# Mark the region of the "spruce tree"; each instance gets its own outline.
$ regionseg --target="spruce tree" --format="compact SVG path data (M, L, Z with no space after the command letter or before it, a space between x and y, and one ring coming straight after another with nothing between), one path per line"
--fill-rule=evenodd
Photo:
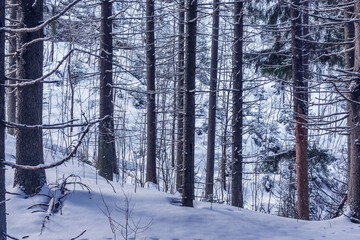
M43 29L40 30L32 32L20 32L19 37L20 52L18 59L17 78L29 81L42 77L43 73L43 41L36 41L31 44L27 43L43 37ZM17 97L17 123L28 125L42 125L43 91L43 82L38 82L28 86L23 86L18 88ZM41 128L25 128L17 128L16 151L16 163L23 165L36 165L44 163L43 152L43 137ZM38 193L46 182L45 170L37 170L33 171L20 169L15 169L14 185L18 185L26 194L31 195ZM38 26L43 20L43 0L39 0L35 2L28 0L20 0L19 5L22 27L26 27L30 28Z
M197 0L186 0L186 26L185 49L185 63L184 84L185 88L184 93L184 114L183 155L183 174L182 205L188 207L193 207L194 193L194 161L195 139L195 90L196 50L197 22Z
M101 19L100 42L100 110L100 118L106 118L99 124L99 143L98 160L99 174L109 180L113 180L113 173L118 173L118 169L116 157L114 123L113 115L114 113L113 94L112 85L113 81L112 68L113 51L112 26L112 1L108 0L103 0L101 3Z

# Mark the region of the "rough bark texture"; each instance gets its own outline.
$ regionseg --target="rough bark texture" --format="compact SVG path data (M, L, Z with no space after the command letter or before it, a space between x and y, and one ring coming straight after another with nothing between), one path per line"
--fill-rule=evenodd
M357 219L360 219L360 139L360 105L358 102L360 102L360 79L358 78L352 81L349 88L350 92L350 99L357 102L352 102L350 104L351 121L350 148L350 163L348 187L348 204L350 208L352 216ZM355 45L355 53L354 72L360 72L360 38L359 40L360 32L360 22L356 20L355 25ZM355 3L355 17L358 18L360 17L360 1L358 0Z
M43 42L39 41L25 47L21 46L35 39L43 37L43 30L29 33L20 33L19 45L22 47L18 60L18 66L17 77L21 79L36 79L42 76L43 62ZM17 122L21 124L34 125L42 125L42 114L43 84L37 83L33 85L18 88L17 99L18 108L17 109ZM16 151L16 163L24 165L36 165L44 163L43 156L43 142L41 129L30 129L22 128L17 130ZM14 185L18 185L26 194L31 195L37 193L46 182L45 170L38 170L34 171L19 169L15 170ZM43 19L43 0L37 0L35 6L31 6L35 3L30 0L20 0L20 20L23 26L21 27L34 27L42 23Z
M242 170L242 142L243 114L243 97L242 99L243 91L243 69L242 71L243 49L243 2L237 1L234 4L234 35L233 54L232 58L233 64L232 74L233 80L233 107L232 130L232 167L231 204L232 206L243 207Z
M197 0L186 0L186 17L185 60L185 68L184 81L185 85L184 104L184 138L183 147L184 151L183 166L183 179L182 206L193 207L194 191L194 161L195 131L195 81L196 59L196 50L197 18Z
M310 57L309 53L310 51L310 43L311 39L309 33L309 26L308 28L309 22L309 16L308 12L309 6L309 0L305 0L307 1L303 1L303 5L304 9L302 10L303 14L303 21L302 34L303 38L309 41L309 42L305 41L304 40L302 44L303 52L302 50L303 64L303 85L304 91L302 92L303 96L304 101L305 99L306 114L308 111L308 84L310 80L310 73L309 69Z
M213 0L213 15L212 32L211 55L210 83L209 104L208 132L207 156L206 175L205 198L212 198L213 193L214 175L215 148L216 117L217 87L217 81L218 49L219 27L219 11L220 5L219 0Z
M181 193L182 191L182 174L183 166L182 168L183 160L183 122L184 90L184 47L185 15L185 4L184 0L179 0L179 16L178 35L179 33L178 40L178 59L177 74L178 84L177 113L178 111L177 120L177 137L176 170L176 190Z
M353 71L354 65L354 50L349 50L354 47L354 43L349 43L345 45L346 50L345 55L345 70L350 72ZM348 22L344 24L344 30L345 42L349 42L354 40L355 35L354 23L352 22ZM354 17L354 8L355 7L351 6L344 10L344 18L349 19ZM351 137L349 134L347 143L348 149L348 179L349 177L349 169L351 157L351 147L350 140L351 142ZM351 129L351 123L352 115L350 109L350 102L348 101L347 100L346 104L349 115L347 122L347 124ZM343 3L347 3L351 0L343 0Z
M116 157L113 114L114 110L113 102L112 83L112 60L113 56L112 35L112 19L109 17L112 16L112 2L109 0L103 0L101 3L101 19L100 56L101 54L100 63L100 118L107 116L109 117L100 123L99 128L99 143L98 160L99 174L109 180L113 180L113 174L118 172Z
M0 240L4 240L6 239L2 233L6 233L6 211L5 196L6 192L5 185L5 166L1 163L5 158L5 124L1 121L0 124ZM5 31L0 31L0 120L4 120L5 118L5 90L3 84L5 84ZM0 1L0 28L5 27L5 1Z
M154 0L147 0L146 3L146 50L147 72L147 156L146 181L149 182L157 183L156 170L156 115L155 102L156 98L155 91L155 44L154 21Z
M292 69L293 91L294 111L295 127L296 149L296 156L297 188L297 203L298 217L305 220L309 220L309 204L308 175L307 152L307 129L305 125L307 122L306 118L307 114L307 99L308 91L306 82L304 79L304 73L302 52L303 50L302 41L300 40L302 33L301 23L302 23L301 15L298 9L300 6L300 0L292 0L293 7L291 9L291 20L292 25L291 29L292 35Z
M15 122L16 120L16 89L8 89L7 94L7 121L11 122ZM9 58L9 68L10 74L8 75L12 78L16 78L16 56L12 55ZM15 53L17 48L17 43L16 36L17 35L13 34L10 39L9 42L9 51L10 55ZM16 7L15 6L17 4L17 0L12 0L10 4L14 5L10 10L10 19L15 20L17 19L17 14L18 8ZM15 135L15 128L8 128L8 133L12 135ZM9 84L13 84L16 83L14 80L8 80ZM14 25L14 23L11 24Z
M355 36L354 33L355 35L354 23L352 22L346 22L344 25L344 31L345 41L348 42L353 40ZM347 51L345 54L345 69L348 71L352 71L354 66L354 52L353 50L351 51ZM344 12L344 18L349 19L354 17L354 8L355 7L351 6L347 8L346 8ZM346 44L346 49L350 49L354 47L354 43L350 43ZM344 5L345 4L351 1L349 0L343 0Z

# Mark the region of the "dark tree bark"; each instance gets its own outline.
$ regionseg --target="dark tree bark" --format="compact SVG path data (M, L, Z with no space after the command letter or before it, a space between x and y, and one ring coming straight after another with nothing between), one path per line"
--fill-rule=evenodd
M354 50L349 50L354 47L354 43L349 43L345 45L346 50L345 55L345 70L348 71L353 71L354 65ZM344 25L344 30L345 42L349 42L354 40L355 35L354 23L352 22L346 22ZM351 6L345 9L344 10L344 18L346 19L350 19L354 17L354 6ZM351 142L351 137L349 134L347 143L348 149L348 177L349 175L349 169L351 157L351 147L350 140ZM347 121L347 125L351 128L351 120L352 118L350 108L350 102L348 101L346 102L347 106L347 111L349 112L349 116ZM349 0L343 0L343 3L347 3L351 1Z
M6 211L5 196L6 192L5 185L5 167L2 163L5 159L5 125L2 120L5 120L5 91L4 87L5 81L5 32L0 30L0 121L1 119L0 126L0 240L4 240L7 238L2 234L6 232ZM0 28L5 27L5 1L0 1Z
M243 35L243 1L236 1L234 4L234 40L232 57L233 65L232 73L233 81L233 107L232 130L232 169L231 204L232 206L243 207L242 174L242 150L243 130L242 132L243 124L243 72Z
M360 142L359 144L360 135L360 78L357 76L351 83L349 88L350 92L349 96L352 101L350 104L351 129L350 138L350 159L348 187L348 204L350 208L352 217L358 220L360 219ZM360 73L360 41L359 37L355 37L354 72ZM355 18L359 19L360 15L360 0L356 0L355 3ZM360 21L354 22L355 28L355 36L360 36Z
M302 36L302 26L301 28L302 20L299 8L301 5L300 0L292 0L291 15L291 19L292 28L291 26L292 40L292 71L293 89L294 113L295 127L296 149L296 156L297 188L297 201L298 217L305 220L309 220L309 201L308 178L307 149L307 129L305 125L307 122L306 117L308 113L308 90L306 82L304 79L303 52L303 45L300 39Z
M354 47L354 44L350 43L349 43L347 44L346 45L346 49L349 51L346 51L345 56L345 67L347 71L352 71L354 66L354 50L348 50ZM344 25L344 31L345 41L348 42L354 40L355 35L354 23L352 22L346 22ZM355 7L351 6L349 7L344 9L344 18L346 19L350 19L354 17L354 8ZM344 5L345 4L350 2L350 0L343 0Z
M183 122L184 90L184 43L185 21L185 4L184 0L179 0L179 17L178 32L179 36L178 37L178 62L177 71L178 87L177 91L178 95L177 100L177 113L178 111L177 120L177 136L176 171L176 190L181 193L182 191L182 174L183 166L182 168L183 162Z
M226 182L227 172L226 170L227 166L227 152L228 136L228 132L229 114L229 108L230 96L230 92L228 92L224 94L224 99L226 99L226 101L224 105L225 113L224 136L223 134L222 148L221 167L222 191L222 198L223 196L223 192L227 190L227 186ZM229 88L231 89L232 85L231 83Z
M177 78L175 73L173 84L174 93L173 94L173 109L172 120L171 139L171 166L175 171L176 169L176 164L175 166L176 156L176 133L177 125L176 127L177 113L177 91L174 89L177 89ZM173 63L174 67L176 68L177 63L174 56ZM173 52L175 57L176 46L175 42L173 47L174 49L174 51ZM176 185L175 188L176 190Z
M154 0L147 0L146 3L146 50L147 72L147 162L146 177L146 181L149 182L157 183L156 168L156 112L156 108L155 81L155 43L154 20Z
M16 89L9 89L8 93L7 94L7 121L11 122L15 122L16 120ZM16 35L14 34L10 37L9 44L9 53L13 55L9 56L9 68L10 74L8 75L12 78L16 78L16 56L14 55L13 54L16 53L17 45ZM14 6L16 5L17 4L17 0L11 0L11 3L13 6L10 10L10 19L15 20L17 20L17 14L18 8ZM8 128L8 133L12 135L15 135L15 128ZM16 83L14 80L8 80L9 84L13 84ZM14 25L14 23L11 24Z
M25 47L24 44L39 38L43 38L43 30L27 33L26 32L20 33L19 43L21 48L18 60L18 66L17 77L21 79L27 79L31 80L36 79L42 76L43 62L43 41L38 41ZM17 122L21 124L32 125L42 125L42 113L43 83L37 83L30 86L22 87L18 87L17 100ZM44 163L43 156L43 142L41 129L31 129L21 128L17 130L16 151L16 163L23 165L36 165ZM32 171L28 170L16 169L15 171L14 184L19 186L26 194L31 195L37 193L46 182L45 170L40 170ZM43 22L43 0L37 0L35 5L32 0L20 0L19 10L22 27L35 27Z
M101 19L100 56L101 54L100 63L100 118L108 116L105 120L100 123L99 128L99 143L98 160L99 174L109 180L113 180L113 173L118 173L116 157L113 113L114 111L112 85L113 81L112 72L113 48L112 39L112 19L110 18L112 15L112 0L102 0L101 5Z
M211 48L211 58L210 81L209 106L208 131L207 157L206 173L206 177L205 196L207 199L212 198L213 193L214 175L215 148L216 117L217 88L218 49L219 27L219 20L220 4L219 0L214 0L213 3L212 43Z
M186 26L185 49L185 62L184 85L185 89L184 94L184 125L183 148L184 152L183 163L183 182L182 201L182 205L188 207L193 207L194 191L194 157L195 135L195 87L196 53L197 16L197 0L186 0Z
M304 90L303 93L304 98L306 101L306 112L308 112L307 106L308 102L308 84L310 80L310 73L309 69L310 59L310 53L309 55L310 49L310 43L311 39L309 33L309 16L308 12L309 6L309 0L305 0L302 4L304 8L303 7L302 13L303 11L302 20L303 20L302 35L304 39L308 40L308 42L304 40L302 44L303 48L302 54L303 60L303 77L304 81L303 86Z

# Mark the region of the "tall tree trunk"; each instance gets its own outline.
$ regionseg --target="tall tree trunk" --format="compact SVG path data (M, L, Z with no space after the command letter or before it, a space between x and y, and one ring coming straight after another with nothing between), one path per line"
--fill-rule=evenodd
M176 132L177 126L176 128L177 110L177 93L175 89L177 89L177 80L176 76L174 76L173 83L173 87L174 91L173 96L173 107L172 120L171 139L171 166L173 170L175 169L176 153ZM173 59L173 63L176 69L176 61L177 60ZM173 53L175 57L175 54L176 48L174 43L174 49Z
M5 159L5 124L1 121L0 124L0 240L4 240L7 238L2 234L6 232L6 211L5 196L6 192L5 185L5 167L2 163ZM0 120L3 120L5 119L5 90L4 86L5 82L5 32L0 30ZM5 28L5 1L0 1L0 28Z
M177 72L178 86L177 90L178 94L177 103L177 113L178 111L177 120L177 138L176 169L176 190L181 193L182 192L182 188L183 152L183 124L184 88L184 47L185 17L185 4L184 0L179 0L179 14L178 35L178 59Z
M304 72L302 50L303 52L303 45L300 39L302 36L302 29L301 25L302 23L301 14L299 10L300 6L300 0L292 0L291 15L291 19L292 28L291 26L292 40L292 69L293 91L294 111L295 127L296 149L296 156L297 188L297 201L298 217L305 220L309 220L309 204L308 175L307 152L307 129L305 125L307 122L306 117L308 113L308 101L307 97L308 93L307 85L304 79Z
M11 55L9 58L9 68L10 74L8 75L12 78L16 78L16 58L15 54L17 49L17 44L16 35L12 34L9 41L9 52ZM11 122L15 122L16 120L16 89L9 89L8 93L7 104L7 121ZM14 6L17 4L17 0L12 0L10 4L14 5L10 10L10 19L13 20L17 20L17 15L18 7ZM15 128L8 128L8 133L12 135L15 135ZM13 80L9 80L9 83L12 84L17 83ZM14 25L13 21L11 25Z
M43 37L43 30L27 33L26 32L20 33L19 44L21 49L18 60L18 69L17 77L21 79L27 79L31 80L39 78L43 75L43 41L38 41L25 47L24 45L36 39ZM17 122L21 124L32 125L42 125L43 87L43 83L37 83L30 86L22 87L18 87L17 98ZM16 163L23 165L36 165L44 163L43 154L43 148L42 129L37 129L20 128L17 130L16 149ZM26 194L31 195L37 193L46 182L45 170L29 171L31 170L15 169L14 185L18 185ZM21 0L19 5L20 9L20 20L23 27L35 27L43 21L43 0L37 0L35 5L33 1L25 0Z
M242 174L242 150L243 118L243 71L242 69L243 61L243 1L236 1L234 4L234 37L232 62L233 66L232 72L233 78L233 107L232 130L232 167L231 204L232 206L243 207Z
M157 183L156 170L156 118L156 106L155 102L156 98L155 91L155 39L154 24L154 0L147 0L146 3L146 50L147 72L147 157L146 182L150 182Z
M212 34L211 57L210 82L209 105L208 131L207 157L206 174L205 198L212 198L213 193L214 175L215 148L216 117L217 88L218 49L219 27L219 20L220 4L219 0L213 0L213 17Z
M223 98L226 102L224 103L225 115L224 132L222 144L222 150L221 167L222 191L222 199L223 197L223 191L226 191L227 189L226 180L227 174L226 170L227 166L227 151L228 137L228 133L229 113L229 108L230 96L230 92L224 92ZM229 87L231 90L232 85L231 82Z
M194 191L194 158L195 136L195 87L196 53L197 16L197 0L186 0L186 27L185 50L185 63L184 84L185 88L184 97L184 120L183 153L183 182L182 201L182 205L188 207L193 207Z
M309 0L306 0L302 2L303 6L302 13L303 11L302 19L303 23L302 30L302 34L303 38L308 41L303 41L302 45L303 49L302 53L303 61L303 89L304 87L303 95L306 105L305 104L306 110L306 114L308 111L308 89L309 85L308 84L310 81L310 73L309 69L310 59L310 44L311 43L307 42L311 40L309 33L309 13L308 15L309 9Z
M349 43L345 45L346 50L345 55L345 70L348 71L353 71L354 65L354 50L349 50L354 47L354 43ZM345 40L346 42L350 42L354 40L355 34L354 23L352 22L346 22L344 25L344 32ZM346 19L350 19L354 17L354 6L347 7L349 8L344 9L344 18ZM351 157L351 137L349 134L347 143L348 149L348 179L349 177L349 169ZM352 118L351 113L350 102L348 101L347 100L346 104L349 115L347 122L347 124L351 129L351 120ZM349 0L343 0L344 5L345 4L349 2L351 1Z
M349 50L354 47L354 43L347 43L345 48L349 51L346 51L345 56L345 67L347 71L352 71L354 66L354 50ZM344 25L344 31L345 41L348 42L354 40L355 35L354 22L346 22ZM348 6L344 11L344 18L346 19L350 19L354 17L354 6ZM350 2L350 0L343 0L344 5L345 4Z
M357 219L359 222L360 218L360 145L359 141L360 137L360 104L357 102L360 102L360 78L356 76L356 79L352 80L349 90L350 90L350 98L352 101L350 104L351 129L350 140L350 164L348 186L348 204L350 208L352 217ZM354 72L360 73L360 23L358 19L354 24L355 26L355 47ZM359 19L360 15L360 0L356 0L355 3L355 18Z
M100 99L100 118L108 117L99 124L99 143L98 160L99 174L109 180L113 180L113 172L118 173L116 157L113 114L114 112L112 84L113 83L112 74L113 46L112 41L112 19L110 18L112 15L112 0L102 0L101 7L100 54Z

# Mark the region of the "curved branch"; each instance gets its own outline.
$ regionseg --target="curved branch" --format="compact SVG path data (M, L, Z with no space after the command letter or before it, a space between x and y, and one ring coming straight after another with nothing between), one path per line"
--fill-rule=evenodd
M4 161L1 163L7 166L9 166L16 169L31 170L41 170L53 168L61 165L69 160L75 155L85 136L88 132L90 128L91 125L87 125L87 128L83 132L77 144L74 148L71 153L70 153L63 159L59 161L49 164L41 164L34 166L24 165L20 165L12 162Z
M26 33L35 32L40 30L52 22L56 20L66 13L66 12L76 4L82 0L76 0L70 4L61 11L61 12L50 18L41 24L35 27L29 28L20 28L14 29L4 28L0 28L0 32L3 31L13 33Z

